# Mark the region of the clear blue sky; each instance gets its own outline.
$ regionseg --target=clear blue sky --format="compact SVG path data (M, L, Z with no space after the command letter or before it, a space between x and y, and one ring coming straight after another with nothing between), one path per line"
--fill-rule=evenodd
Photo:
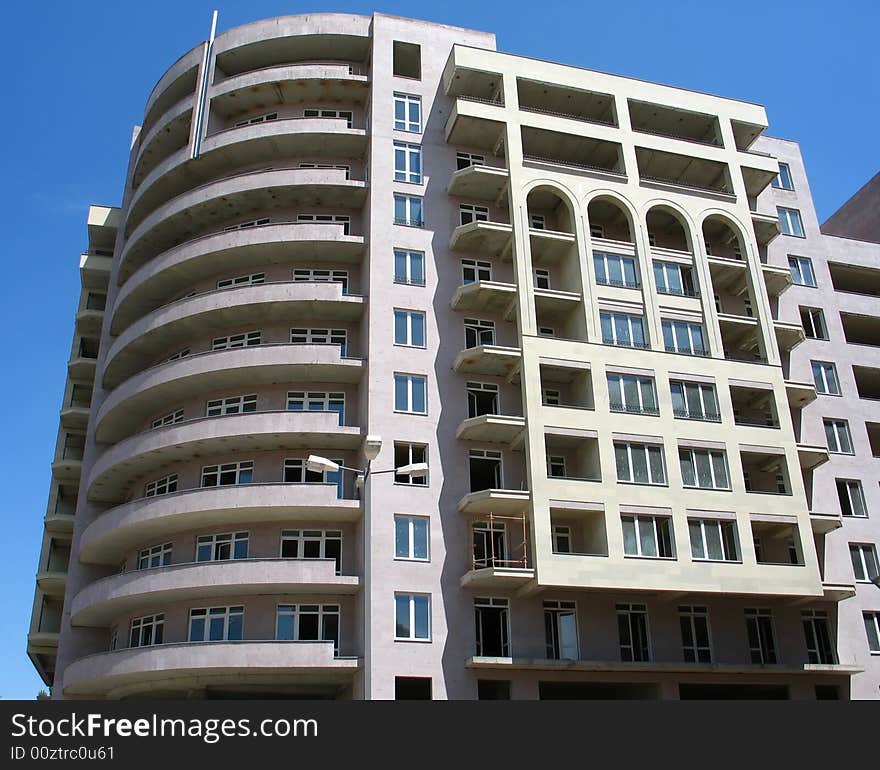
M500 50L719 94L765 104L771 123L770 134L800 141L821 221L828 216L880 168L880 62L877 37L880 21L878 0L843 0L834 4L809 0L768 0L755 4L712 2L583 1L501 2L313 2L306 4L260 0L188 0L41 2L13 0L4 6L4 43L0 51L5 79L0 149L5 182L0 189L4 242L3 334L12 347L1 389L8 411L1 443L2 472L9 482L1 502L5 549L0 560L0 698L33 698L41 686L25 654L39 545L78 288L78 256L86 245L85 217L89 203L119 204L132 126L140 121L145 100L163 70L208 35L212 8L219 9L219 31L257 19L293 13L327 11L370 13L374 10L495 32Z

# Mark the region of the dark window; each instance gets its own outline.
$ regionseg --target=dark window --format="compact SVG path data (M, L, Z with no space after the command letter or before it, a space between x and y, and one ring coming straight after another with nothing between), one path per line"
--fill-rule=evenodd
M432 700L432 679L429 677L395 677L395 700Z

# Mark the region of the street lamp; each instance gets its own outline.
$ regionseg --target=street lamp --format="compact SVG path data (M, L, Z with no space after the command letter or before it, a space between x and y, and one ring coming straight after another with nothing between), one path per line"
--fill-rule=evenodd
M355 473L366 481L372 475L391 473L409 477L423 475L428 472L428 464L424 462L408 464L400 467L376 471L371 471L371 464L376 458L381 450L382 440L379 435L368 435L365 440L363 449L367 464L363 470L343 465L321 456L315 455L309 455L306 464L307 469L314 472L327 473L333 473L343 470Z

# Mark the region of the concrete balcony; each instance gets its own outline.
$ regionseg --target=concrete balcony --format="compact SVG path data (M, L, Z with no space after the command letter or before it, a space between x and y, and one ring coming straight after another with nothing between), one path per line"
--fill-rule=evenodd
M198 163L192 163L189 146L184 146L163 160L147 174L129 202L124 232L128 235L153 211L163 203L198 187L231 177L240 172L247 173L256 166L278 164L279 159L304 158L358 158L363 156L367 144L366 131L349 127L344 118L294 118L225 129L202 140ZM334 179L334 175L316 174L314 178Z
M341 357L340 345L308 344L287 344L283 343L200 353L164 363L136 374L115 388L102 404L95 417L95 436L98 443L113 443L135 433L144 421L170 403L177 403L207 391L225 387L234 392L238 388L270 385L279 382L357 383L362 379L365 363L362 359Z
M59 632L47 632L33 631L28 634L27 641L27 654L44 684L51 687L53 683L59 636Z
M44 524L47 532L51 534L69 535L73 531L74 523L74 514L70 513L63 513L49 512L44 518Z
M461 577L460 584L461 588L480 589L517 590L534 580L536 571L532 568L498 567L486 567L471 569Z
M762 271L767 292L770 297L777 297L781 295L792 285L793 281L790 270L766 264L762 264Z
M210 335L211 330L225 328L258 329L273 322L294 325L298 322L322 323L355 321L362 315L365 302L363 296L343 294L341 283L291 282L260 284L213 291L179 300L154 311L130 326L116 339L108 351L103 376L103 387L110 389L145 368L143 364L155 360L187 343L196 334Z
M67 572L56 570L45 570L37 573L36 578L36 582L38 589L48 596L58 597L63 598L67 582Z
M814 534L823 535L835 530L843 526L841 515L832 513L816 512L810 511L810 517L811 529Z
M75 660L63 673L62 692L67 697L116 699L127 696L169 694L183 695L194 688L225 685L283 687L339 687L351 682L360 665L359 659L334 657L333 642L269 641L214 642L165 644L100 653Z
M53 478L63 482L75 482L79 481L82 471L82 457L66 457L59 458L53 461L51 467Z
M480 374L505 377L510 375L520 362L521 358L521 352L519 348L506 347L494 345L483 345L461 351L456 358L453 367L455 371L464 374Z
M446 123L444 132L446 143L486 150L494 154L501 154L505 121L504 105L497 101L469 96L458 96L455 100L451 113Z
M175 152L189 143L191 131L192 112L195 99L193 90L174 103L158 117L146 132L142 131L138 138L138 149L132 181L133 188L137 189L149 173L164 160Z
M336 484L269 484L256 483L248 485L193 489L172 494L134 500L111 509L97 517L84 531L80 540L79 558L82 563L117 566L128 552L144 543L163 540L179 533L208 527L225 528L259 523L278 522L286 524L297 522L319 522L333 524L356 521L361 517L363 508L360 500L339 499Z
M83 288L100 289L105 289L108 284L110 271L112 263L112 258L104 256L100 256L92 254L82 254L80 260L80 278ZM112 211L119 211L115 209Z
M93 465L87 487L89 500L116 503L122 500L131 478L157 471L168 464L202 456L231 452L243 459L245 452L257 452L272 449L357 449L364 439L359 427L340 426L337 412L286 412L262 412L201 418L160 428L132 436L114 445L101 455Z
M562 318L575 309L582 302L582 295L578 292L544 289L534 289L534 296L536 311L539 317L550 320Z
M493 281L477 281L457 287L450 306L455 310L462 311L479 311L493 315L501 315L506 313L515 302L517 294L516 284Z
M570 253L576 242L575 235L571 233L536 229L529 229L529 236L532 261L534 266L543 266L556 264Z
M822 582L823 597L826 601L839 602L856 596L856 586L852 583L838 583Z
M224 211L228 217L240 216L244 219L246 214L255 211L285 210L298 207L317 207L359 209L366 198L366 182L347 179L343 169L266 168L212 181L183 193L159 206L143 219L129 235L119 259L120 280L124 282L135 270L158 254L191 239L223 221L219 212Z
M481 165L471 165L453 173L447 188L448 195L474 200L496 202L501 198L509 183L508 169Z
M461 225L454 229L450 238L449 248L453 250L477 254L483 257L498 257L509 253L511 247L512 229L511 224L485 221L474 221Z
M513 515L522 514L528 510L531 499L530 492L526 490L494 489L488 489L469 493L460 499L457 510L466 515L486 515L490 513L500 515Z
M83 336L92 337L96 338L100 336L104 314L104 310L88 309L84 309L77 312L75 319L75 329L77 333Z
M803 444L804 443L797 443L797 450L801 468L804 470L812 470L828 461L829 459L829 453L827 447Z
M360 578L350 575L337 575L334 559L275 559L246 559L188 563L127 572L110 576L87 585L72 598L70 610L71 625L78 627L106 627L117 617L146 606L161 606L172 602L196 600L203 601L216 597L238 597L265 594L293 594L348 595L356 593L360 587Z
M172 297L193 284L224 272L231 274L245 272L257 264L294 262L306 260L318 264L328 262L358 264L362 258L365 246L363 236L345 235L343 224L324 224L285 222L277 222L255 227L214 233L189 241L157 256L138 269L121 288L114 304L110 330L116 336L139 318L165 304Z
M805 335L802 326L798 324L774 321L773 324L775 335L780 352L789 352L805 340Z
M789 405L794 408L802 408L816 400L817 395L814 383L809 382L785 381L785 387Z
M718 319L725 350L730 349L746 349L751 350L756 348L759 331L757 318L726 313L718 313Z
M713 288L716 293L724 292L734 294L738 294L748 287L748 263L743 260L714 256L709 256L708 261Z
M87 426L90 410L90 406L70 405L62 408L60 412L60 423L62 427L79 431L84 431Z
M459 425L456 431L456 439L492 443L511 444L521 434L525 427L525 418L516 416L485 414L463 420Z
M97 362L97 358L79 355L75 355L68 360L68 377L75 380L93 382L96 376Z
M754 233L759 247L765 247L781 233L781 229L777 215L766 214L752 211L751 217Z

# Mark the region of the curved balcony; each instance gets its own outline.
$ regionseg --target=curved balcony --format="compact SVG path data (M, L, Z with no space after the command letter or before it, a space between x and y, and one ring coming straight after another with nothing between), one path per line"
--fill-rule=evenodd
M195 97L198 75L204 52L204 44L199 44L183 55L163 74L150 94L145 107L141 133L145 135L152 130L159 117L173 105L188 95Z
M110 330L115 336L143 315L163 305L185 288L207 278L225 273L231 275L249 270L256 265L284 264L307 258L311 262L357 263L364 253L364 236L344 235L344 225L284 222L210 234L187 242L152 259L136 271L121 288L114 304Z
M79 557L81 562L111 566L118 565L128 552L148 542L161 540L182 532L208 527L244 526L251 523L322 521L337 523L357 521L362 513L362 503L358 500L339 499L335 483L297 484L272 483L210 488L198 488L171 494L135 500L116 507L97 517L84 531L80 541Z
M287 210L296 206L352 209L361 208L366 197L366 182L347 179L343 169L266 168L246 172L212 181L183 193L161 205L144 218L130 234L120 256L120 282L127 280L133 271L156 255L192 238L214 224L218 227L237 215L243 218L255 211L267 212L270 217L273 210ZM279 157L280 149L276 149L274 157Z
M362 359L342 357L340 345L282 343L252 347L213 351L187 356L143 371L128 379L110 393L97 412L95 434L97 443L114 443L135 433L146 420L169 404L184 401L195 394L227 388L231 391L281 382L314 382L355 383L360 381L365 366Z
M218 290L182 299L154 311L126 329L114 342L108 351L103 377L103 387L112 388L142 369L145 362L153 361L199 334L206 336L213 330L232 326L260 328L268 324L281 322L295 325L296 321L323 322L349 322L361 317L365 300L360 296L343 294L340 283L284 282Z
M168 464L210 454L254 452L276 449L328 449L355 450L362 442L361 428L340 426L336 412L276 412L272 411L201 418L138 434L116 444L105 452L93 465L87 486L90 501L117 502L123 498L128 484L133 477L157 471Z
M162 161L146 176L128 204L124 231L128 236L144 217L164 202L209 182L228 177L255 164L276 164L282 158L289 164L291 159L338 158L356 158L362 156L366 146L366 132L362 129L349 128L344 118L289 118L263 123L225 129L204 139L198 159L192 161L189 147L185 146Z
M188 563L116 574L88 584L72 598L70 611L71 625L79 627L106 627L117 617L148 605L161 606L172 602L258 595L263 594L323 594L344 595L356 593L360 586L360 578L349 575L337 575L335 561L331 559L257 559L246 559Z
M132 189L137 189L149 173L166 158L176 151L189 144L191 128L192 112L196 99L195 91L187 93L158 117L156 121L146 133L142 131L138 138L138 151L132 181Z
M67 697L101 697L116 699L127 696L166 693L184 694L194 688L229 685L266 685L272 687L321 684L341 686L351 681L360 664L358 658L334 658L333 642L270 641L212 642L165 644L99 653L76 660L67 667L63 675L62 692Z

